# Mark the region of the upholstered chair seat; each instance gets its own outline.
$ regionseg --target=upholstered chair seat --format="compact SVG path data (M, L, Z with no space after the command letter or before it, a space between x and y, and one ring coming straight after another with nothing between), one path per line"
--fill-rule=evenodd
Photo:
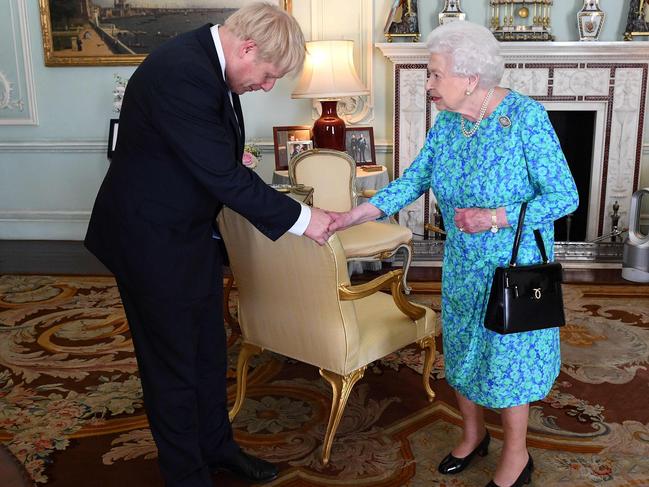
M412 232L406 227L389 223L373 222L367 222L338 232L338 235L347 258L352 259L367 257L377 257L393 253L395 249L412 239Z
M356 182L356 163L347 153L329 149L313 149L304 152L289 161L289 177L291 184L302 184L314 188L313 205L328 210L343 212L355 207L357 203ZM403 283L405 292L409 294L410 290L407 284L407 275L412 259L412 231L406 227L394 223L366 222L338 233L347 259L362 260L378 259L385 260L400 250L404 250Z
M350 285L345 253L338 234L334 234L322 247L307 238L286 234L275 242L271 242L243 217L225 207L219 216L219 227L227 247L232 272L237 283L238 295L238 318L243 340L237 364L237 397L230 413L232 420L241 408L246 393L248 361L264 349L316 366L332 387L333 399L322 451L323 463L328 463L334 437L352 387L361 378L368 364L413 343L424 349L425 355L422 380L426 396L432 401L434 397L429 378L435 354L434 333L434 312L427 307L411 304L403 293L402 270L394 270L361 285Z

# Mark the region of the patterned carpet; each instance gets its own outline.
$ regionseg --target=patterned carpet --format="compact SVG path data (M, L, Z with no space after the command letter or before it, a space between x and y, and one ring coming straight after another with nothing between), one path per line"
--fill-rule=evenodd
M147 427L132 346L114 280L104 277L64 277L0 275L0 439L36 483L53 487L102 486L161 486L155 458L156 450ZM501 445L502 433L497 412L489 410L487 418L494 439L490 454L456 477L437 475L436 466L459 437L459 418L451 392L443 379L443 357L440 353L432 373L437 399L432 405L427 402L421 383L422 355L413 347L374 363L354 390L334 442L330 464L324 467L319 460L331 393L314 368L267 352L254 359L246 401L235 422L237 440L247 449L282 466L281 476L271 486L482 486L490 479ZM649 486L649 286L565 285L568 324L562 331L563 371L547 398L532 405L529 445L537 467L533 477L534 486ZM428 283L413 298L439 311L439 284ZM239 330L228 328L232 369L238 352ZM245 485L226 476L214 476L215 486Z

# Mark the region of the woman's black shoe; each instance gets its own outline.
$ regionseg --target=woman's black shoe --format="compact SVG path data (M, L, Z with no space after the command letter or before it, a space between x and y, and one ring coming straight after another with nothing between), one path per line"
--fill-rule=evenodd
M464 470L468 466L475 455L477 454L483 457L487 455L490 438L489 432L487 431L484 438L470 454L462 458L456 458L450 452L442 461L438 467L438 471L443 474L456 474Z
M531 481L531 476L534 468L533 461L531 456L528 451L529 460L519 476L514 483L509 487L521 487L530 483ZM484 487L501 487L492 480Z

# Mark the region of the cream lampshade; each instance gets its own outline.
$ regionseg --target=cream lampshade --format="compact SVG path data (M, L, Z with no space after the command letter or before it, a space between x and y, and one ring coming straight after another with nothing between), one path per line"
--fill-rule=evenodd
M292 98L308 98L320 100L322 105L322 115L314 124L313 129L314 143L315 147L345 150L345 122L338 117L336 109L338 99L345 97L364 95L369 93L357 74L353 63L353 41L343 40L321 40L306 42L307 54L302 73L297 85L292 94Z

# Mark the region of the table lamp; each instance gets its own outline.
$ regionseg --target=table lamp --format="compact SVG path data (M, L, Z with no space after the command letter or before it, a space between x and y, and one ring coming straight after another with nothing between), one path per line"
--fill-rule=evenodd
M319 40L306 43L307 55L301 75L297 85L292 94L292 98L308 98L320 100L322 107L321 117L315 121L313 129L314 147L327 148L345 151L345 123L337 114L337 100L344 97L364 95L369 93L356 73L353 60L353 41L343 40Z

